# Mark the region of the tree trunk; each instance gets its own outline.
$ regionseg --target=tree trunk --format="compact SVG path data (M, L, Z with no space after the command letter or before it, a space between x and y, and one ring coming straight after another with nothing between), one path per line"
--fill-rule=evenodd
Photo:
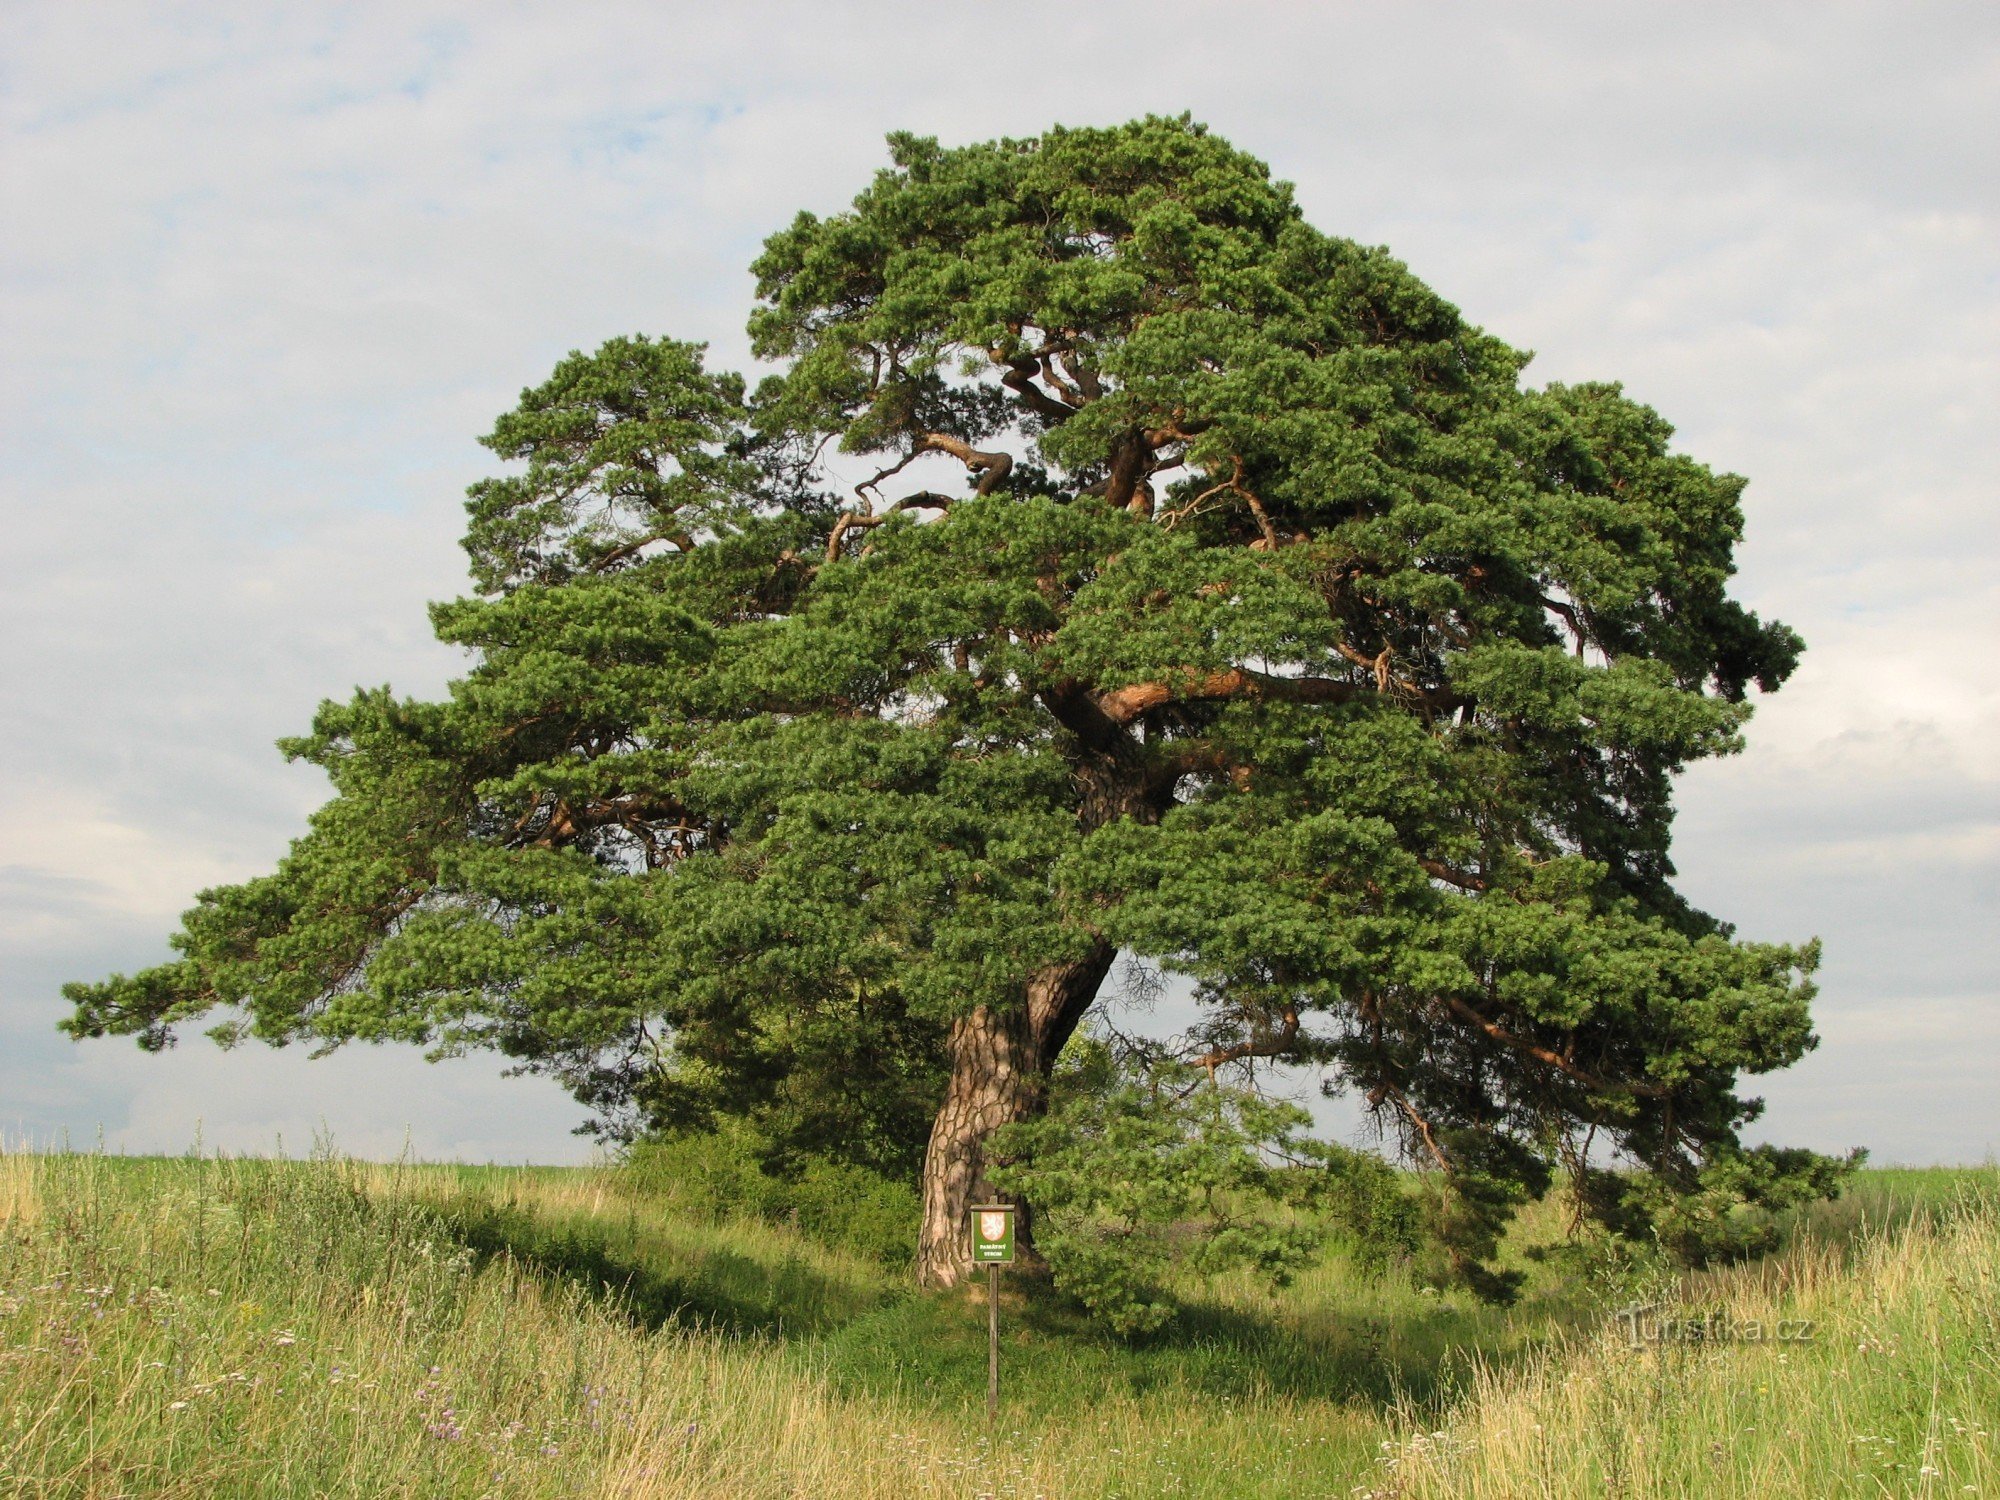
M1028 980L1021 1003L1001 1009L983 1005L954 1023L948 1043L951 1079L927 1149L922 1178L923 1214L917 1258L918 1280L923 1286L954 1287L968 1274L967 1210L975 1202L1005 1201L987 1182L985 1142L1001 1126L1027 1118L1044 1105L1046 1074L1093 1000L1116 954L1109 944L1100 941L1083 961L1039 970ZM1031 1230L1025 1213L1018 1216L1016 1242L1024 1250L1031 1250Z

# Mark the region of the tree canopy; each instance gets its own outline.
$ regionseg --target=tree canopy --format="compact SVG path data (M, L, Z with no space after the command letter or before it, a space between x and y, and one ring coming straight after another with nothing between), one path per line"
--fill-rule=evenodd
M219 1007L223 1036L488 1047L561 1079L617 1133L755 1115L777 1136L924 1175L923 1276L955 1280L964 1205L987 1184L987 1137L1037 1112L1044 1079L1125 949L1192 979L1205 1006L1195 1061L1215 1069L1278 1056L1321 1064L1450 1188L1452 1241L1475 1272L1509 1209L1567 1163L1608 1220L1643 1227L1698 1194L1719 1215L1823 1182L1824 1159L1744 1148L1739 1077L1786 1066L1808 1049L1813 948L1743 942L1673 890L1672 775L1740 745L1749 688L1777 689L1801 643L1728 596L1743 482L1671 450L1668 424L1612 384L1524 386L1525 355L1473 326L1387 252L1321 233L1264 166L1185 118L951 148L908 134L847 212L798 216L758 257L752 347L775 371L756 386L707 368L702 346L636 335L566 359L483 439L507 469L469 491L470 596L432 608L436 632L474 662L442 703L361 690L282 749L327 769L335 793L273 875L202 894L167 966L68 989L73 1033L134 1032L149 1046ZM1587 1139L1639 1170L1601 1172Z

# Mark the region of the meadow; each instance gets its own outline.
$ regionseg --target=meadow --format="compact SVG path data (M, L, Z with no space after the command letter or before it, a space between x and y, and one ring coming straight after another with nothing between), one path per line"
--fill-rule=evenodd
M212 1157L147 1158L0 1153L0 1494L25 1497L216 1496L870 1497L2000 1495L2000 1170L1865 1171L1845 1198L1802 1215L1765 1261L1687 1276L1587 1247L1536 1254L1563 1236L1560 1204L1527 1215L1510 1248L1530 1274L1526 1296L1508 1310L1418 1289L1398 1266L1368 1266L1342 1245L1278 1294L1245 1282L1181 1288L1187 1310L1160 1335L1128 1342L1094 1328L1044 1285L1015 1276L1003 1309L1004 1398L997 1429L984 1422L985 1318L981 1296L921 1294L879 1247L813 1231L811 1215L729 1214L666 1174L621 1168L511 1169Z

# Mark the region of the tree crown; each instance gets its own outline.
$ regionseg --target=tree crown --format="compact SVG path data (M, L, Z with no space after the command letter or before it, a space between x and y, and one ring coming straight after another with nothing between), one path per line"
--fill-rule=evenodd
M491 1046L559 1077L621 1130L751 1111L879 1161L912 1162L949 1026L976 1007L1022 1007L1025 977L1115 944L1193 976L1211 1011L1200 1042L1212 1067L1283 1054L1332 1066L1418 1158L1449 1170L1473 1206L1511 1201L1591 1131L1684 1184L1742 1159L1736 1075L1784 1066L1807 1049L1812 949L1742 943L1671 889L1671 775L1690 760L1738 748L1749 686L1779 687L1801 643L1728 597L1743 482L1670 450L1668 424L1610 384L1524 388L1526 356L1474 327L1387 253L1318 232L1263 166L1184 118L952 149L906 134L851 210L776 233L755 265L754 350L780 369L757 388L706 369L700 346L632 336L568 358L484 439L513 470L472 487L466 540L477 594L434 609L437 632L476 660L442 704L362 691L283 748L328 769L336 794L273 876L202 894L166 967L69 990L76 1034L126 1030L160 1046L180 1021L226 1006L225 1034ZM824 455L835 446L867 476L841 494Z

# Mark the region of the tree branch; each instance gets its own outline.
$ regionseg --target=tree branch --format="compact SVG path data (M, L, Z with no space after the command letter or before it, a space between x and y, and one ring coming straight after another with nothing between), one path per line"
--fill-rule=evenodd
M1457 1015L1494 1040L1546 1064L1595 1092L1651 1098L1663 1098L1672 1091L1665 1085L1610 1082L1579 1068L1556 1052L1513 1034L1488 1019L1461 999L1448 995L1443 997L1448 1007Z
M940 451L959 459L969 469L980 474L975 493L983 497L993 492L1006 478L1013 466L1013 456L1003 451L977 451L967 442L943 433L932 432L924 435L917 445L917 451Z
M1305 703L1336 703L1352 701L1372 692L1381 692L1344 680L1310 677L1287 677L1234 668L1221 672L1188 676L1178 683L1161 681L1136 684L1095 694L1095 705L1114 725L1125 726L1144 713L1163 704L1235 700L1257 700ZM1407 695L1423 705L1440 710L1456 706L1459 700L1450 693L1412 689Z
M1039 688L1038 695L1055 719L1087 745L1096 750L1105 750L1116 746L1121 737L1120 731L1123 721L1116 721L1106 713L1087 689L1071 679Z
M1298 1041L1300 1030L1299 1016L1296 1006L1287 1006L1282 1013L1280 1027L1274 1032L1267 1032L1260 1037L1256 1035L1242 1042L1215 1049L1193 1060L1193 1065L1206 1068L1212 1080L1216 1068L1230 1062L1253 1058L1280 1057L1291 1052Z
M1020 395L1030 410L1052 424L1059 424L1075 414L1079 408L1056 398L1036 384L1035 377L1041 373L1041 361L1035 356L1011 356L1003 349L995 348L987 350L990 360L1006 368L1001 378L1002 385Z
M695 543L687 533L662 530L652 533L623 544L592 560L589 566L592 572L600 572L640 551L646 546L657 541L671 542L681 554L694 551Z
M1143 431L1134 428L1119 438L1112 451L1109 473L1104 490L1105 499L1113 506L1127 509L1138 515L1150 517L1154 508L1151 486L1145 482L1145 466L1153 451Z
M842 542L849 531L866 529L881 525L897 514L914 509L948 510L954 498L926 491L904 497L881 513L845 512L836 520L827 544L826 561L830 563L837 560Z
M1376 1083L1369 1091L1366 1102L1377 1109L1385 1099L1393 1101L1423 1143L1436 1166L1447 1174L1453 1172L1452 1164L1439 1145L1431 1127L1400 1088L1384 1080Z
M1435 859L1421 858L1416 862L1431 877L1462 890L1476 892L1485 892L1489 887L1488 882L1483 878L1455 870Z
M1572 633L1574 654L1580 658L1584 653L1587 636L1578 612L1573 606L1546 596L1540 596L1540 603L1565 621Z

